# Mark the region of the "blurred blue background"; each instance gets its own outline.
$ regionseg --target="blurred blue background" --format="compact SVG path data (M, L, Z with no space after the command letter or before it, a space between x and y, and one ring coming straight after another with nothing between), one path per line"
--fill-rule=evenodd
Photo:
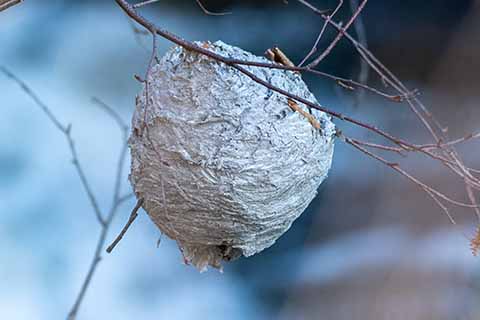
M103 257L77 319L480 319L480 261L472 256L463 232L471 233L476 219L471 212L456 210L459 227L453 227L434 203L403 178L345 145L337 143L333 169L309 208L274 246L248 259L242 258L226 265L223 274L213 270L200 274L194 268L184 265L175 243L164 236L158 249L155 245L161 234L142 212L114 253ZM65 319L86 274L100 229L74 169L66 142L35 104L10 80L0 74L0 292L0 319ZM137 40L126 17L113 1L27 1L0 14L0 64L9 68L36 90L63 123L71 123L80 158L103 211L109 208L121 136L113 120L90 102L92 96L100 97L129 121L140 86L132 76L144 73L149 56L150 37ZM370 49L411 87L421 89L423 99L449 128L452 136L460 136L479 129L480 1L392 1L369 1L363 15ZM318 17L294 1L203 1L211 11L229 11L233 14L219 17L205 15L193 1L162 1L142 9L157 24L190 40L222 40L259 55L276 44L296 63L308 52L322 24ZM304 76L319 101L330 108L379 125L393 133L421 142L427 137L406 107L367 94L357 107L353 96L327 80ZM463 193L441 167L415 157L405 162L409 169L433 185L459 196ZM341 43L319 69L346 77L356 77L360 60L346 41ZM480 143L475 141L459 148L469 166L480 167ZM133 200L121 206L108 236L108 243L123 226L134 204ZM338 123L344 131L361 138L372 138L370 133ZM336 1L311 1L321 8L334 8ZM124 192L130 192L127 166L123 175ZM347 2L337 18L344 19L350 14ZM162 54L171 44L161 39L158 52ZM370 84L380 86L378 79L371 74Z

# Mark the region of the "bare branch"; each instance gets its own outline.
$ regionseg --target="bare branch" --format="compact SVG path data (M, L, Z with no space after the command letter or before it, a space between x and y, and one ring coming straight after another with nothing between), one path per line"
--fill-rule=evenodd
M368 48L366 33L365 27L363 21L361 13L356 19L354 23L354 27L358 38L358 42L366 48ZM358 76L358 82L365 84L368 82L369 74L369 67L366 61L360 58L360 70ZM355 96L354 106L358 106L363 98L365 92L361 91L358 91ZM358 0L350 0L350 7L352 12L356 11L359 5ZM327 24L327 21L324 22Z
M270 89L296 101L304 104L311 108L319 110L339 119L343 120L372 131L398 145L414 148L414 146L400 139L396 138L375 126L363 122L344 115L338 112L330 110L326 108L283 90L259 78L241 66L239 64L247 65L264 66L296 71L296 68L267 63L261 63L249 62L233 59L229 59L207 49L185 40L167 31L158 28L142 16L125 0L115 0L120 6L129 16L147 29L152 30L162 37L175 43L189 50L194 51L231 66L252 79L256 82ZM297 69L302 71L302 68Z

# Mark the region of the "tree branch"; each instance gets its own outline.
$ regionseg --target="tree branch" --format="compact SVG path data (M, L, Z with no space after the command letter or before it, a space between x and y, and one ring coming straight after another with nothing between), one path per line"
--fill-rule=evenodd
M116 176L113 191L113 198L111 206L106 217L102 216L97 200L93 193L80 162L71 133L71 125L65 125L61 123L51 110L27 84L3 66L0 66L0 71L20 86L20 87L34 102L48 118L52 123L66 138L73 159L72 161L74 165L86 192L101 228L101 230L94 254L88 271L73 305L68 315L68 320L74 320L87 291L98 265L101 260L101 253L105 243L106 237L114 217L118 210L119 206L127 200L131 198L131 193L120 197L120 193L122 178L122 173L127 151L127 143L128 127L115 110L97 98L92 99L99 107L112 117L119 126L122 132L122 146L116 169Z
M232 59L220 55L158 27L138 13L126 0L115 0L128 16L149 30L153 31L160 36L186 49L206 56L219 62L231 66L261 85L290 99L297 103L302 103L309 107L326 113L336 118L366 129L384 138L397 147L369 143L368 147L373 147L397 153L404 151L421 153L432 159L440 162L455 173L467 186L474 187L480 185L480 180L471 174L471 169L465 166L453 147L454 143L445 143L446 137L442 128L425 106L416 97L416 90L409 91L398 78L377 59L363 44L353 38L346 30L356 21L368 0L362 0L345 26L335 22L325 12L318 9L306 0L297 0L302 4L317 14L329 25L333 26L338 32L337 36L323 52L311 63L304 67L285 66L273 63L262 63ZM351 42L366 64L374 70L381 79L399 93L395 95L380 94L398 102L405 101L408 106L435 140L436 148L422 148L415 144L400 138L396 137L373 125L347 116L314 103L283 90L256 76L243 66L274 68L292 71L309 72L334 80L343 87L350 90L356 87L361 88L377 93L374 89L365 84L350 80L344 81L333 76L325 74L313 68L325 58L343 37ZM479 207L473 196L469 198L471 203L467 204L453 199L421 182L395 165L390 165L390 167L421 187L443 209L443 205L440 200L462 207L475 208ZM383 162L383 160L360 145L344 138L345 141L377 161ZM321 31L317 39L323 35Z
M71 125L66 125L62 124L47 105L40 99L36 93L31 90L27 84L7 69L6 67L0 66L0 71L12 80L17 83L20 87L35 103L46 115L53 124L66 138L72 157L72 162L76 170L93 208L98 222L103 226L105 225L105 221L102 215L97 201L90 186L78 157L74 141L71 134Z

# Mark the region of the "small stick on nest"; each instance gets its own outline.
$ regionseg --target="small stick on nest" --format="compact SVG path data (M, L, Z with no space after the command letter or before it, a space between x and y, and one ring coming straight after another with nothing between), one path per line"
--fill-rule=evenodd
M478 256L480 249L480 225L477 229L475 236L471 241L471 249L474 256Z

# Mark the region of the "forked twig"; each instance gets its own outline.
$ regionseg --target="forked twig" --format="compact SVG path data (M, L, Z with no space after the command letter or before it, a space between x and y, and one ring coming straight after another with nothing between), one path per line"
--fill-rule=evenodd
M328 21L325 21L312 47L309 52L302 60L299 64L300 67L304 65L318 49L318 46L325 32L328 25ZM341 8L343 4L343 0L339 0L339 1L336 7L332 13L332 14L328 15L328 20L332 19L337 13Z
M75 168L90 202L94 210L95 215L100 225L104 226L106 222L101 212L97 201L90 186L78 157L77 151L71 133L72 125L63 125L52 112L51 110L28 85L5 67L0 66L0 71L19 85L22 90L29 96L48 118L59 131L65 136L72 156L72 162Z
M122 133L122 141L123 141L116 168L116 175L114 183L113 197L111 207L108 213L101 231L89 270L78 295L68 315L67 320L75 320L77 313L85 295L98 264L101 260L101 253L106 241L106 237L111 225L120 205L132 197L132 194L120 196L122 177L122 172L127 153L127 145L128 127L115 110L97 98L92 98L93 102L100 106L104 110L116 121Z
M345 26L340 29L336 37L324 51L312 62L308 66L310 69L315 67L328 56L333 49L338 43L344 35L349 28L360 14L364 8L368 0L363 0L359 5L352 16L349 20L345 25ZM331 23L331 18L327 16L326 23Z
M126 138L128 134L128 127L115 110L97 98L92 99L94 102L107 112L107 114L113 118L120 128L122 132L122 146L116 169L116 176L114 184L113 198L112 203L107 215L103 216L99 207L97 199L94 195L80 162L73 138L71 134L71 125L66 125L62 124L51 110L28 85L5 67L0 66L0 71L20 86L23 92L27 94L48 118L52 123L66 138L73 159L72 162L81 180L83 186L87 194L98 221L101 227L101 231L99 236L94 254L86 276L81 286L80 290L68 315L67 319L74 320L87 291L98 265L101 260L101 252L105 244L106 237L113 219L121 204L131 198L131 194L120 196L120 192L122 179L122 173L127 151L127 147Z
M472 134L466 136L466 139L459 139L444 143L450 140L447 134L447 130L439 122L428 109L417 97L414 96L405 100L408 106L435 141L434 148L437 154L432 153L432 148L429 148L430 152L427 152L432 159L438 160L456 174L459 178L463 180L467 189L468 198L478 217L478 202L475 196L471 194L472 190L469 188L475 188L479 191L480 179L471 174L479 171L467 167L460 158L454 147L458 143L469 140L469 137L476 137ZM339 33L343 34L349 40L368 66L388 85L398 91L401 96L409 91L404 84L380 61L366 48L366 46L355 39L347 32L345 32L341 25L331 20L306 0L296 0L300 3L312 10L324 20L334 27ZM443 210L443 205L440 205L439 200L430 193L426 191L439 205ZM480 232L476 237L471 240L471 245L474 249L474 240L480 238ZM420 149L422 153L426 149ZM419 149L412 149L417 152Z

